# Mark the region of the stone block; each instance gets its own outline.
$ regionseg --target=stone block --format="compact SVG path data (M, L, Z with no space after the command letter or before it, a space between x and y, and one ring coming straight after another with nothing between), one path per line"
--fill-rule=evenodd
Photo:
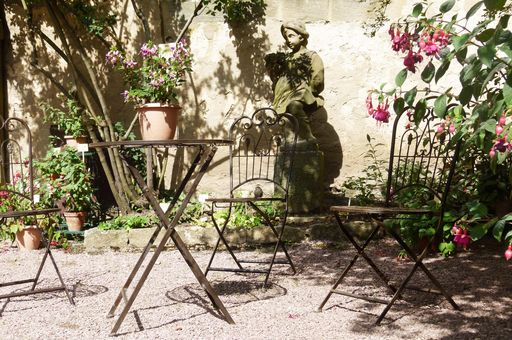
M128 231L124 230L116 230L102 231L97 228L93 228L85 231L84 238L84 245L87 252L93 251L113 249L118 250L123 250L127 248L128 242Z
M283 241L293 243L298 243L306 239L306 232L304 229L292 227L287 226L284 231L283 237Z
M322 152L318 150L318 146L309 144L302 147L298 146L294 156L292 173L289 188L289 212L293 214L310 213L318 210L322 207L324 191L324 157ZM276 162L276 167L286 163L278 159ZM279 182L284 183L284 178L280 179L275 179ZM286 150L281 154L286 158ZM281 170L276 170L276 173L280 173ZM288 164L283 165L288 167Z
M128 232L128 243L130 248L144 248L150 239L157 227L151 228L130 229ZM153 247L157 247L161 241L165 232L165 229L162 229L158 235L154 243L153 242Z
M340 241L344 238L340 229L339 226L334 223L319 223L311 225L307 229L307 234L309 235L309 239L317 241L317 240Z
M188 247L206 246L210 247L214 247L218 237L217 231L213 228L207 228L198 226L186 225L176 227L176 230L183 241ZM167 241L174 246L171 240Z
M277 239L272 231L269 227L265 226L260 226L247 230L247 236L246 243L250 245L260 245L264 244L275 243Z

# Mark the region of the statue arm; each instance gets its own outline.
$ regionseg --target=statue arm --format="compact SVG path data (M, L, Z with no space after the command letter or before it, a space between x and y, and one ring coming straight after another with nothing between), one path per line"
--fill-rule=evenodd
M312 74L310 86L314 95L317 96L324 90L324 68L323 61L317 53L313 53L311 60L312 66Z

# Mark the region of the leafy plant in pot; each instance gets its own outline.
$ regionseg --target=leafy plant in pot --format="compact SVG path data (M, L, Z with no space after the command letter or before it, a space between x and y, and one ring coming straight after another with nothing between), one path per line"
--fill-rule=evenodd
M19 248L23 250L32 250L39 249L41 242L43 232L56 222L51 216L42 217L30 216L23 216L19 217L6 219L0 226L0 239L13 241L16 240ZM19 173L15 175L13 183L0 185L0 212L6 212L15 211L19 212L32 210L38 208L46 208L51 207L40 202L33 204L30 198L29 186ZM40 187L39 183L34 183L34 190L37 195Z
M48 103L44 103L41 105L45 113L45 122L58 125L58 129L62 131L67 145L74 147L79 143L87 143L87 135L85 126L83 120L85 116L74 99L65 99L65 109L54 107Z
M41 174L43 179L47 181L48 189L42 196L42 201L53 201L62 202L64 209L65 207L64 216L69 230L78 231L82 229L87 213L98 207L94 194L94 189L92 185L92 176L88 171L85 164L78 155L75 149L69 147L65 147L61 150L50 150L44 159L36 162L36 166Z
M186 72L191 70L192 58L184 42L180 42L176 46L164 45L155 46L152 42L144 43L139 52L142 60L137 61L124 52L114 48L109 51L106 56L107 63L122 72L125 82L130 87L122 93L125 101L134 103L137 107L142 136L143 140L157 140L174 139L178 114L181 109L177 104L177 90L185 81Z

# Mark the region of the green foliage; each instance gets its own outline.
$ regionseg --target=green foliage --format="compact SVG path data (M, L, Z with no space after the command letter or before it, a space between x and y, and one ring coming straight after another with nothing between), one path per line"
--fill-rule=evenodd
M382 199L382 190L384 190L385 183L382 170L386 164L385 160L379 158L378 148L382 146L382 144L378 143L374 145L373 140L375 139L367 135L367 144L368 150L363 155L363 157L366 161L367 167L362 170L363 176L349 176L342 184L342 190L346 196L349 196L355 200L359 205L368 205L378 200Z
M204 217L203 204L195 199L191 199L185 210L180 218L179 223L192 223L200 225L203 223ZM179 207L182 203L183 199L186 197L183 193L179 198L175 207ZM173 210L170 215L169 215L171 220L175 216L176 210Z
M250 229L261 225L265 225L264 219L246 204L238 203L233 205L229 222L228 227L236 229ZM283 209L279 205L283 203L269 202L264 202L258 203L258 207L274 222L278 219L279 213ZM220 226L223 224L228 216L228 210L226 209L215 211L214 216Z
M88 32L98 37L102 37L109 27L113 26L117 21L117 15L109 12L108 2L96 2L92 5L85 1L81 0L72 0L69 5L72 10L72 12L75 16L86 28Z
M158 223L158 218L153 214L132 214L119 216L111 220L104 221L98 224L98 230L127 230L141 228L145 228L153 226Z
M217 12L222 12L224 20L229 24L240 24L252 21L259 21L264 17L266 8L267 6L264 0L205 0L203 5L208 6L207 13L213 15Z
M35 166L38 170L41 176L41 182L48 186L48 190L42 194L41 200L46 203L61 201L66 209L70 211L89 211L97 207L97 203L94 196L94 190L92 186L92 178L84 163L74 148L65 147L61 150L50 149L47 154L42 160L35 162Z
M70 135L76 138L82 136L86 135L86 131L83 119L85 118L85 114L79 107L77 102L72 99L67 99L65 102L65 109L63 110L52 106L47 102L41 105L45 113L44 120L47 123L55 124L63 131L65 135Z
M54 207L53 204L48 204L43 201L39 201L34 204L30 198L30 190L25 176L23 178L19 172L14 177L13 183L0 184L0 213L4 213L13 211L18 212ZM44 231L56 223L57 219L53 216L22 216L15 218L8 218L0 223L0 239L7 239L14 240L15 234L26 226L37 225ZM35 181L34 186L34 195L40 195L46 191L45 187L41 186L39 182Z
M145 155L143 148L126 148L123 150L123 154L130 159L130 163L135 166L142 176L146 179L146 171L147 173ZM122 122L115 122L114 129L116 134L117 139L131 140L135 140L137 138L133 132L126 134L126 130Z

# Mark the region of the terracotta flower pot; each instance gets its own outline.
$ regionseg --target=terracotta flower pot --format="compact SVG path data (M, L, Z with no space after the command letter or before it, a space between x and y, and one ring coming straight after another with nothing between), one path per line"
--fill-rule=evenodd
M19 249L24 250L34 250L39 249L41 243L42 235L42 231L37 226L33 225L34 226L26 226L21 230L16 233L16 239Z
M148 103L138 108L139 124L140 124L142 139L145 140L166 140L173 139L175 134L177 124L177 120L181 107L177 106L163 105L159 103Z
M63 214L69 231L81 231L83 228L85 221L86 216L86 212L79 212L65 211Z

